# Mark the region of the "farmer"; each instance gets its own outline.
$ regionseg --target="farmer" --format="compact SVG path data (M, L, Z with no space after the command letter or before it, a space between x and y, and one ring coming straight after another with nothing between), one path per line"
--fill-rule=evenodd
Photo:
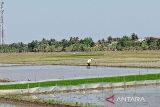
M93 58L89 58L91 59L88 59L87 64L87 66L90 66L91 62L92 62Z

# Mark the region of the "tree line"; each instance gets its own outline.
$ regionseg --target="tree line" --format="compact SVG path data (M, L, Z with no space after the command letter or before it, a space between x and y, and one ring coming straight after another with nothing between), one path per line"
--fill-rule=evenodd
M87 51L114 51L133 50L159 50L160 48L160 38L151 37L147 37L144 39L139 39L138 35L134 33L129 36L124 36L120 38L114 38L110 36L106 39L101 39L96 42L95 43L91 37L87 37L83 39L81 39L78 37L71 37L67 40L68 39L63 39L59 41L52 39L48 40L44 38L40 41L36 40L34 40L31 42L26 44L22 42L14 43L10 44L0 45L0 53L4 53L19 52L17 53L26 52L66 52L71 52L78 51L82 52Z

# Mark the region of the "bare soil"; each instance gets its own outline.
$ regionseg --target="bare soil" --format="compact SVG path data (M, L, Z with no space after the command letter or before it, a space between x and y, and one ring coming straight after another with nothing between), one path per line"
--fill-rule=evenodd
M34 102L23 100L19 100L8 98L6 98L0 97L0 103L5 103L13 105L20 105L30 107L37 107L35 106L40 107L80 107L78 106L73 106L67 105L61 104L63 105L59 104L50 104L38 102Z

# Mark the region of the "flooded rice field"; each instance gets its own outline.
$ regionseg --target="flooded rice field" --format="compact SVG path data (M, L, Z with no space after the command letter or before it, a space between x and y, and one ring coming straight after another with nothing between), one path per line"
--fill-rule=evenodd
M52 101L52 100L65 102L74 103L78 102L78 104L89 105L95 107L160 107L160 86L158 85L153 85L151 86L146 86L127 88L122 88L110 89L100 90L102 89L97 90L79 91L75 92L61 93L40 94L36 95L31 95L30 97L26 96L23 96L28 98L32 97L34 99L42 99ZM17 105L13 104L3 103L0 102L0 107L30 107L32 106L22 105Z
M123 89L125 88L99 90L81 91L65 93L55 93L45 94L33 95L30 97L34 98L38 98L48 100L64 101L65 102L76 103L76 102L90 105L108 107L159 107L160 103L160 87L159 85L156 85L152 86L135 87ZM27 81L28 79L32 81L54 80L61 79L59 80L66 79L88 78L94 77L98 77L117 76L124 75L141 74L156 73L160 73L160 69L146 68L129 68L107 67L95 67L95 66L88 68L84 66L63 66L57 65L51 66L53 65L39 66L29 66L9 65L1 66L0 64L0 79L7 79L19 81ZM32 106L10 104L2 102L0 102L0 107L30 107ZM131 98L130 100L128 99Z
M51 65L47 65L45 66L0 66L0 79L8 79L18 81L25 81L29 80L34 81L53 80L62 79L71 79L84 78L97 77L116 76L124 75L137 74L157 73L160 73L160 69L144 68L125 68L107 67L92 67L88 68L85 66L67 66Z
M60 101L76 103L76 102L80 103L87 104L95 106L114 107L159 107L160 103L160 86L147 86L143 87L138 87L123 89L124 88L114 89L98 90L90 91L72 92L67 93L63 93L45 94L31 96L34 98L41 98L49 100L53 100ZM110 101L114 101L112 102L107 101L108 96L109 97L112 96L113 98L114 99L109 99Z
M0 107L31 107L29 106L20 105L16 104L18 105L15 104L3 103L0 102Z

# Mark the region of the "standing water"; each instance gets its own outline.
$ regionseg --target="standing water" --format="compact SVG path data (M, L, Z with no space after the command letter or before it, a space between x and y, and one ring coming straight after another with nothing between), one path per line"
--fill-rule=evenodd
M109 67L92 67L89 69L85 66L61 66L57 65L51 66L53 65L48 65L46 66L12 66L0 67L0 79L8 79L18 81L25 81L29 79L29 80L34 81L51 80L64 79L68 79L85 78L100 77L115 76L126 75L139 74L156 73L160 73L160 69L144 68L127 68Z
M91 105L95 106L114 107L159 107L160 103L160 87L158 86L147 86L145 87L140 87L128 88L124 89L122 88L114 89L96 90L90 91L86 91L63 93L44 94L32 96L34 98L40 98L44 99L51 100L61 101L74 103L78 102L79 103ZM110 102L106 100L108 98L113 96L114 99L113 100L110 98L109 100L114 102Z

